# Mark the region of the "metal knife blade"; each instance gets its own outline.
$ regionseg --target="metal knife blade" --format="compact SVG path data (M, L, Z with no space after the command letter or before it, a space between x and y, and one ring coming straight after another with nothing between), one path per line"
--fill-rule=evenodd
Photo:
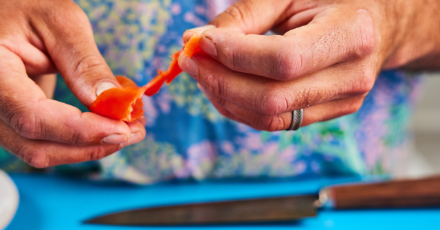
M173 225L221 224L240 223L276 222L287 221L292 221L308 217L313 217L317 215L316 208L313 203L318 199L318 195L305 195L301 196L295 196L271 198L264 198L233 201L226 201L210 203L201 203L148 208L131 210L105 215L85 221L87 223L95 224L118 225L136 225L140 226Z

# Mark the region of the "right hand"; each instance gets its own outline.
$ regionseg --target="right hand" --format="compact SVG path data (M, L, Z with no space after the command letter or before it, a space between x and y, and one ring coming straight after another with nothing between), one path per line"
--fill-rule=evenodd
M231 119L248 125L258 130L277 131L288 129L293 121L292 111L303 109L304 113L303 126L340 117L357 112L361 107L365 98L373 87L380 71L384 69L407 68L440 68L439 16L440 0L374 0L370 1L354 0L277 0L275 4L273 0L240 0L210 22L211 27L201 27L187 31L182 40L187 41L195 34L200 37L199 46L206 54L200 53L191 58L181 55L179 61L179 66L199 83L199 87L220 113ZM269 29L280 35L264 36Z
M120 86L99 51L94 40L90 23L84 12L71 0L0 0L0 145L34 167L41 168L52 166L100 159L126 146L140 141L145 137L144 120L128 124L92 113L83 113L75 107L49 99L34 79L49 73L60 72L66 83L76 97L88 108L100 93L107 89Z

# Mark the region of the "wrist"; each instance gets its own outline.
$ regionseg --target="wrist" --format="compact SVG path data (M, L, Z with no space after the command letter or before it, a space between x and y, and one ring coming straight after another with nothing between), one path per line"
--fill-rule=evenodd
M384 64L384 69L401 68L422 69L440 69L440 16L438 12L440 12L440 0L432 0L422 1L414 0L410 2L404 0L397 2L394 14L388 21L388 35L393 44L389 45L387 58Z

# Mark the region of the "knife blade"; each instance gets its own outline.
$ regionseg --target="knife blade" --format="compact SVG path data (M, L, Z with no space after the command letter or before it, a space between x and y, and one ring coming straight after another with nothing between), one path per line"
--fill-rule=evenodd
M126 211L110 214L88 220L85 223L116 225L180 225L203 224L234 223L257 222L287 221L300 219L306 217L312 217L317 215L313 202L318 199L318 195L305 195L301 196L297 196L270 198L241 200L237 201L228 201L208 203L201 203L149 208Z
M293 221L308 217L313 217L317 215L317 208L327 206L337 209L395 208L416 207L427 207L440 206L440 176L421 179L411 180L400 180L385 182L342 185L323 188L319 194L253 199L177 205L145 208L125 211L104 215L85 221L90 224L123 225L153 226L160 225L187 225L210 224L247 223Z

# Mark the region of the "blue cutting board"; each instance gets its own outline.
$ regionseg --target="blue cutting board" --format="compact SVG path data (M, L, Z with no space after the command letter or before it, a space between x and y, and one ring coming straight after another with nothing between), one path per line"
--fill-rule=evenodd
M210 226L165 227L132 227L89 225L81 223L85 220L98 215L129 209L151 206L207 201L301 194L306 194L316 192L323 186L330 184L356 180L356 178L320 179L315 179L288 181L232 181L227 182L223 181L196 183L167 183L151 186L138 186L121 183L110 183L95 182L79 179L49 175L23 174L12 174L11 176L20 191L20 204L16 216L6 230L67 230L71 229L88 230L158 229L163 230L186 229L195 229L199 230L210 229L265 229L269 230L286 229L366 229L370 230L385 229L440 229L440 209L362 210L349 211L321 210L316 218L308 218L300 221L289 223Z

